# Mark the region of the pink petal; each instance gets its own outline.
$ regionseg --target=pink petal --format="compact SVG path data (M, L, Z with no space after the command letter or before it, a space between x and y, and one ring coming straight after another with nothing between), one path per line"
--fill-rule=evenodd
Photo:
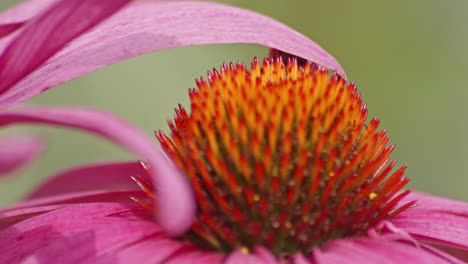
M142 264L146 263L150 264L157 263L166 263L167 258L172 255L179 249L184 246L181 242L163 238L164 237L149 237L145 239L114 252L110 252L100 256L89 262L96 264L131 263L135 263ZM210 264L213 262L204 262ZM183 263L182 261L177 263Z
M458 214L468 215L468 203L466 202L451 199L444 197L437 196L418 192L412 192L404 198L401 204L403 204L409 201L416 200L418 204L411 210L430 210L442 212L446 212Z
M160 234L160 229L156 224L145 219L139 220L130 220L113 215L139 208L116 204L88 204L70 206L34 217L19 223L0 233L0 263L17 263L26 257L39 259L41 263L57 262L55 258L60 257L59 263L69 263L68 258L75 260L76 256L66 254L78 248L85 253L83 257L93 259L97 256L119 250L148 237ZM64 243L76 237L81 243L68 244L74 247L68 248Z
M346 263L373 264L377 263L382 264L409 263L464 263L452 257L423 247L417 247L410 243L379 239L371 239L360 238L356 239L349 239L337 240L325 243L323 246L315 248L313 252L313 256L316 264L331 264Z
M457 247L468 250L468 203L420 193L412 193L404 200L417 200L417 206L408 210L404 211L391 220L394 226L405 231L415 237L433 243L448 246Z
M32 192L27 199L33 199L43 197L94 190L115 190L119 189L132 190L138 190L137 185L131 180L130 176L146 175L146 173L138 162L128 161L130 162L109 162L94 164L68 169L49 178Z
M14 39L4 51L0 58L0 94L4 92L27 75L33 71L67 44L74 39L113 14L131 0L67 0L58 2L51 7L44 13L30 21L18 37Z
M344 74L342 68L334 58L315 43L299 33L268 17L249 11L214 3L166 1L143 1L133 3L90 32L82 36L68 46L33 73L21 81L0 97L0 107L24 101L54 86L111 64L146 53L171 48L194 45L224 43L253 43L275 48L318 63Z
M98 191L86 192L62 195L32 200L14 205L14 207L6 208L0 211L0 231L18 222L36 215L61 208L68 204L85 203L107 203L105 202L114 203L133 204L135 203L129 199L132 197L143 198L141 191Z
M8 110L0 112L0 125L9 125L17 123L30 123L47 124L80 129L99 135L136 153L145 158L150 166L158 188L158 197L156 205L156 210L159 223L166 231L172 235L177 235L182 233L191 226L192 218L195 212L195 207L191 188L187 181L174 165L168 161L161 152L156 149L153 143L148 137L132 126L124 121L115 117L108 113L81 108L20 108L22 109Z
M20 28L24 25L24 22L18 22L16 23L0 24L0 38L2 38L14 32Z
M37 15L43 12L53 4L61 0L27 0L29 1L24 1L17 5L7 10L0 13L0 24L12 23L21 22L28 20Z
M58 209L64 207L63 205L51 205L49 206L45 206L30 208L26 208L9 211L0 212L0 231L5 229L19 222L24 220L35 216L41 214Z
M182 254L178 254L169 258L164 261L165 264L203 264L207 263L212 264L218 264L224 263L225 255L218 252L200 251L202 250L194 249L187 251Z
M307 258L301 253L296 253L298 254L293 255L292 260L292 264L314 264L311 260Z
M95 238L93 231L85 231L75 235L72 237L68 237L58 238L54 241L38 249L34 252L31 252L26 258L21 261L22 264L43 264L52 262L57 263L78 264L83 262L86 258L97 254L96 250L93 245ZM16 259L18 259L25 257L22 255Z
M42 141L38 138L29 136L10 136L6 137L0 138L0 178L8 175L17 169L27 164L37 158L41 154L43 149L43 145Z
M462 263L468 263L468 251L457 248L443 246L441 245L427 245L421 244L421 246L425 248L438 254L443 255L450 259L450 258L454 260L454 262L461 260L465 262Z
M278 263L277 259L276 258L269 249L267 249L263 247L257 247L254 249L254 253L263 260L264 263Z
M94 191L79 192L34 199L25 201L20 203L17 203L10 207L5 208L0 211L0 218L2 217L4 212L8 212L14 210L25 208L31 208L41 206L52 205L84 203L93 203L97 202L102 203L106 202L135 203L129 198L132 197L142 198L146 196L141 191L129 190L92 190Z
M444 245L458 247L468 250L468 215L460 215L449 213L433 211L409 210L390 220L397 227L407 232L418 239Z

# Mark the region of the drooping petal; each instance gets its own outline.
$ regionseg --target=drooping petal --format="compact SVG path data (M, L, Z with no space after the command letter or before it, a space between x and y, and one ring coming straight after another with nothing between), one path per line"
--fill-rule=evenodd
M47 180L30 193L27 199L33 199L37 198L77 192L97 190L114 190L119 189L134 190L138 190L137 185L131 180L130 176L142 175L146 175L139 162L129 161L127 162L104 162L96 164L92 164L69 169L47 178Z
M32 19L24 29L9 45L3 52L0 59L0 94L37 68L43 63L71 41L96 25L116 12L122 7L127 4L131 0L69 0L65 1L61 1L53 5L42 14Z
M373 264L377 263L382 264L411 263L460 263L464 263L456 259L441 252L434 251L424 247L419 247L410 243L380 239L374 239L358 238L356 239L347 239L331 241L326 243L322 246L314 249L313 258L316 264L352 263L367 264Z
M7 176L15 170L27 164L37 158L41 153L43 149L43 144L41 140L37 137L25 136L9 136L7 137L0 138L0 177Z
M468 251L468 203L452 200L446 198L428 195L427 194L415 193L406 198L419 201L417 206L409 210L403 212L390 221L396 227L403 230L408 233L417 238L431 243L460 248Z
M119 216L119 214L127 214L140 209L136 206L113 204L84 204L70 206L34 217L23 221L5 230L0 233L0 263L17 263L27 257L40 260L39 264L55 262L57 257L63 258L65 264L69 257L73 260L76 256L66 256L68 251L72 251L78 248L85 251L81 257L85 263L87 259L93 259L97 256L121 249L148 237L161 233L160 228L153 222L146 219L134 219L130 220L125 216ZM69 242L75 237L82 242L78 244ZM67 242L73 248L66 247ZM58 243L60 240L66 244ZM84 240L83 236L89 238Z
M156 149L152 141L144 134L126 122L108 113L81 108L23 108L19 109L11 109L0 112L0 126L9 125L19 123L42 124L46 124L79 129L87 131L101 136L141 156L146 159L154 175L155 181L155 185L158 189L158 197L156 205L156 212L159 223L164 229L164 230L172 235L176 235L180 234L190 227L195 210L191 187L186 180L180 173L179 170L168 161L161 152Z
M141 54L171 48L194 45L224 43L249 43L258 44L278 49L318 63L344 74L342 68L334 58L315 43L301 34L274 20L265 16L249 11L214 3L166 1L143 1L133 3L99 26L76 40L33 73L17 84L0 97L0 107L24 101L54 86L106 66Z

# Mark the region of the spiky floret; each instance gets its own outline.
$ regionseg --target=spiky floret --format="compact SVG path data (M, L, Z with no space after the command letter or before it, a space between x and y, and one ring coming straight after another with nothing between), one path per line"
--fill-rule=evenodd
M403 176L405 167L392 172L396 162L389 159L394 146L386 146L389 139L384 130L377 131L379 121L375 118L366 124L367 110L354 84L348 83L341 77L309 63L299 67L296 60L291 60L285 65L281 59L265 59L261 65L255 58L250 71L242 64L222 66L220 72L216 70L208 74L208 80L197 80L197 89L190 89L191 110L189 114L181 105L177 110L174 121L168 121L171 131L170 138L160 131L156 135L163 148L173 162L184 171L192 184L198 205L198 211L191 230L184 238L204 247L226 252L239 248L251 248L261 244L280 256L299 251L309 253L312 247L330 239L363 234L378 222L391 217L412 205L411 202L397 209L396 205L409 191L399 192L409 181ZM136 180L150 193L151 186L141 180Z

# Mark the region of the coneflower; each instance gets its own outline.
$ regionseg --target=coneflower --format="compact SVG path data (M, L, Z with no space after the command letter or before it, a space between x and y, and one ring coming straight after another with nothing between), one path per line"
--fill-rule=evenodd
M67 170L51 178L31 193L27 200L0 211L0 263L318 263L465 263L468 246L468 204L410 191L404 188L408 181L404 174L405 167L398 168L390 156L393 149L385 130L378 130L379 120L367 118L367 110L354 84L347 82L338 63L310 40L273 20L248 11L210 3L143 1L128 6L87 35L80 31L63 43L74 40L66 47L57 47L41 58L46 62L16 63L12 59L30 58L41 49L28 49L27 39L36 35L34 29L44 27L51 31L63 23L80 22L84 16L62 16L63 20L53 19L53 10L72 11L85 2L82 12L95 10L117 2L91 1L59 1L44 13L27 22L15 21L19 25L4 34L13 36L0 59L0 65L12 66L0 69L0 76L8 76L7 81L0 86L0 127L20 123L45 124L79 129L99 135L142 156L143 161L115 162L88 165ZM5 107L25 100L50 87L117 61L152 50L192 44L230 42L230 41L259 43L275 47L262 63L254 59L250 68L241 63L224 65L197 82L197 87L189 91L190 110L178 106L174 120L169 122L170 134L155 133L167 156L167 160L145 135L124 121L104 112L82 108ZM164 31L160 43L139 36ZM89 24L90 28L106 17L110 12ZM151 19L162 14L156 26ZM0 152L0 161L6 160L6 153ZM267 34L262 30L265 25L271 29ZM206 25L216 19L221 24Z

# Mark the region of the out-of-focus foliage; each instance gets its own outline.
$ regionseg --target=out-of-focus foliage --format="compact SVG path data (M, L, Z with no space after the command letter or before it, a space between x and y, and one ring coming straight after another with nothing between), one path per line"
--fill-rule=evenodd
M371 115L377 115L392 136L391 141L397 145L394 157L402 163L409 164L408 174L412 179L411 186L418 190L460 199L467 200L468 170L468 118L464 117L468 109L468 72L466 64L468 60L468 19L464 13L468 8L468 1L463 0L441 1L436 0L354 1L277 0L269 1L227 0L223 2L258 11L285 23L318 42L338 59L346 71L349 79L356 82L370 110ZM248 45L219 45L175 49L141 57L104 69L56 88L29 102L42 105L82 105L104 109L126 118L151 134L154 129L166 129L165 120L173 116L173 108L179 103L187 104L187 88L194 86L194 79L205 74L207 69L218 67L224 62L241 60L248 63L254 56L263 57L267 52L265 48ZM100 140L79 133L48 128L22 127L7 130L0 133L15 133L19 131L33 131L46 137L51 147L41 162L22 172L23 176L17 179L1 182L0 193L0 206L12 202L47 175L69 166L91 161L130 158L128 154ZM16 1L9 0L0 2L2 9Z

